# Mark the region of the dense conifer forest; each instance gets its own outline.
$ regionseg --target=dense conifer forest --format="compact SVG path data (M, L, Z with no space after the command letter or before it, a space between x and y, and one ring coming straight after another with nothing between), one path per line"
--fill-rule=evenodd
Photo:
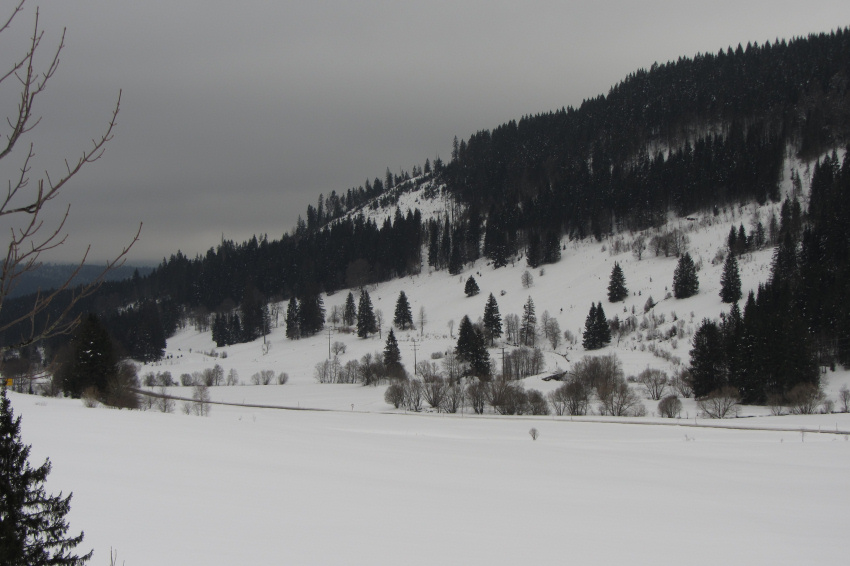
M789 367L817 373L814 360L850 362L850 306L841 298L848 296L850 165L832 152L850 142L850 29L728 49L641 69L596 98L549 113L525 117L455 142L449 163L436 159L397 175L390 173L340 194L323 195L291 232L274 241L263 235L240 244L228 240L192 259L177 251L146 276L106 284L79 308L96 313L128 355L147 362L161 357L166 340L183 323L211 331L219 345L252 340L266 333L270 320L285 317L267 306L287 299L304 312L293 314L298 335L320 332L325 320L318 296L421 272L424 266L459 274L465 265L485 256L496 269L523 253L530 267L559 261L562 238L601 237L622 230L638 230L664 224L670 211L682 216L745 202L778 202L783 163L790 152L806 159L828 154L815 167L809 209L801 212L799 202L785 203L772 280L747 300L743 313L730 313L716 329L723 379L745 392L745 399L761 402L777 387L753 388L741 381L755 365L777 368L768 379L777 384ZM446 215L424 219L420 210L400 210L378 221L368 212L395 205L401 192L420 188L427 198L442 198L448 203ZM12 317L28 308L28 298L6 302L1 316ZM0 338L6 345L18 342L21 330L13 328ZM791 341L804 345L800 348L781 349ZM788 360L793 349L801 360ZM61 340L47 345L54 352Z

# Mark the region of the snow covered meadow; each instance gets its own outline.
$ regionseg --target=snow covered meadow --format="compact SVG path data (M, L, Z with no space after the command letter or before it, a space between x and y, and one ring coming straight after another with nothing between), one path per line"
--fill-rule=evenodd
M685 399L681 419L660 419L656 401L645 399L646 418L542 417L403 412L384 402L385 387L316 383L314 366L328 358L330 343L344 343L343 363L382 350L400 290L407 294L416 322L421 306L428 320L423 328L396 332L406 368L454 347L460 318L480 319L489 293L496 297L502 317L518 313L531 296L539 320L544 310L578 338L578 343L545 344L546 373L524 379L524 387L549 392L560 384L542 379L555 370L567 370L584 355L579 335L592 302L602 302L607 317L636 315L643 326L592 355L616 353L628 377L650 366L670 373L688 361L691 335L704 317L716 318L729 308L719 298L721 263L715 260L731 227L743 224L749 234L754 213L766 225L770 207L726 209L717 214L670 221L689 237L689 251L699 266L700 294L685 300L669 298L676 258L613 252L618 240L566 242L560 263L529 271L534 283L523 286L524 260L496 271L481 260L458 276L429 271L369 288L374 307L383 311L383 336L363 339L339 330L295 341L285 339L283 322L264 340L216 349L209 333L186 327L170 340L164 362L139 368L139 375L168 371L174 378L220 365L226 374L234 369L243 385L210 387L214 405L206 419L183 414L179 402L174 413L85 408L80 401L9 394L36 463L49 456L54 464L49 489L75 492L70 518L72 530L86 530L85 548L95 547L94 564L107 564L111 547L128 566L144 564L506 564L542 562L655 564L667 561L694 564L846 564L846 516L850 503L850 413L772 416L765 407L741 407L740 418L718 421L699 418L694 400ZM772 250L763 250L739 259L744 294L768 278ZM605 295L613 262L621 264L631 296L622 303L610 304ZM842 369L823 374L824 390L833 400L850 375ZM265 369L290 376L285 385L249 385L252 375ZM482 293L467 298L463 283L473 274ZM324 297L326 311L343 304L347 292ZM401 208L426 205L405 194ZM190 398L191 388L172 387L169 393ZM501 347L489 350L499 369ZM649 296L658 304L644 315ZM316 411L253 407L264 405Z

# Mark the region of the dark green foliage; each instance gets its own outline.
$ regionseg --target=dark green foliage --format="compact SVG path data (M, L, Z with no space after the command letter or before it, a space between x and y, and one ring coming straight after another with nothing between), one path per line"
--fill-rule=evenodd
M464 291L467 297L471 297L479 294L480 290L474 277L470 276L466 282Z
M735 303L742 298L741 281L737 261L734 254L729 253L726 258L721 278L721 285L720 296L723 303Z
M403 330L413 327L413 319L410 305L404 291L401 291L396 303L394 317L394 322L395 326Z
M582 343L583 347L587 350L593 350L601 348L607 345L611 340L610 328L601 303L596 304L592 304L586 320Z
M608 300L613 303L621 301L628 297L628 289L626 288L624 275L619 263L616 262L612 270L608 287Z
M357 321L357 335L361 338L366 338L368 335L377 331L377 324L371 301L368 293L365 289L361 291L358 308Z
M701 398L728 385L728 377L726 369L726 354L720 328L716 323L708 319L704 319L702 323L694 335L693 342L693 347L690 353L691 359L690 369L694 394L695 398Z
M286 337L292 340L298 339L301 335L300 330L300 318L298 300L294 297L292 297L288 304L286 315Z
M316 334L324 328L325 314L323 301L320 295L316 294L304 296L299 302L299 306L298 311L300 336L311 336Z
M469 374L484 379L490 378L490 359L487 351L483 333L481 329L472 324L468 316L464 316L460 323L458 331L458 339L455 351L460 362L469 363Z
M71 494L65 497L46 494L44 483L51 470L51 464L49 460L37 468L32 468L28 461L30 446L24 445L20 437L20 417L15 418L4 386L0 395L0 564L12 566L61 565L75 566L87 563L93 552L81 556L74 554L76 547L83 541L83 532L76 536L69 536L66 516L70 509Z
M674 274L673 283L673 293L676 299L682 299L690 297L697 294L699 289L699 284L695 265L689 253L686 252L680 257Z
M493 294L491 292L484 309L483 322L485 336L489 341L492 347L496 339L502 336L502 321L497 302Z
M98 399L103 400L108 392L111 381L117 376L119 359L110 336L96 315L90 314L83 319L75 331L69 345L59 356L60 360L58 375L65 393L75 398L79 398L83 391L91 387L97 390Z
M342 321L344 325L350 327L355 324L357 316L357 308L355 304L353 293L349 292L347 296L342 315Z
M401 356L397 340L395 336L392 328L390 328L386 342L384 352L383 359L386 370L389 377L399 378L404 376L404 369L401 363Z

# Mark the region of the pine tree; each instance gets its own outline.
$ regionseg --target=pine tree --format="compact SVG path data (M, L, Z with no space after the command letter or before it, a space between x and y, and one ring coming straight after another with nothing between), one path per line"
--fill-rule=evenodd
M585 350L593 350L601 347L595 334L595 327L597 318L596 311L596 304L592 302L589 313L586 319L583 336L582 344Z
M77 328L66 353L67 358L61 365L59 372L63 390L72 397L79 398L83 392L90 387L96 388L99 400L104 400L107 395L110 381L117 375L119 360L109 333L94 314L89 314Z
M536 317L534 304L530 295L523 308L523 315L521 320L520 335L520 344L527 346L534 346L536 339Z
M467 297L471 297L479 294L480 290L473 276L470 276L466 282L464 291Z
M610 327L603 309L601 302L598 302L595 314L595 321L593 329L599 347L603 347L611 342Z
M719 389L728 384L726 368L725 351L722 334L717 324L709 319L704 319L694 335L693 342L693 347L690 352L691 360L691 373L695 398L701 398Z
M685 252L680 258L674 273L673 288L675 298L681 299L690 297L698 293L699 285L695 265L689 253Z
M300 338L300 318L298 300L294 297L292 297L289 302L286 315L286 337L292 340Z
M66 516L70 509L71 493L67 497L47 495L44 484L51 470L50 459L34 470L28 462L31 447L23 444L20 435L20 417L15 418L4 386L0 395L0 565L62 565L75 566L87 563L93 552L81 556L74 554L74 549L83 541L83 532L74 537L68 535Z
M721 285L720 296L723 303L735 303L742 298L741 281L737 261L733 254L729 253L725 261L723 271L721 277Z
M371 300L367 291L365 289L361 291L357 317L357 336L365 339L368 335L377 331L377 325Z
M491 292L484 309L483 322L485 335L489 340L492 347L496 339L502 335L502 321L497 302L493 294Z
M489 353L487 352L483 334L480 329L473 325L468 316L464 316L460 323L458 331L458 339L455 351L459 361L469 364L469 369L472 375L482 378L490 377L490 364Z
M395 336L392 328L390 328L386 342L384 352L384 362L387 372L390 377L404 377L404 370L401 361L401 355L397 340Z
M394 316L394 322L395 326L403 330L413 327L413 321L411 308L404 291L401 291L397 300Z
M611 273L608 289L608 295L609 301L613 303L621 301L628 297L628 290L625 285L625 277L619 264L616 261Z
M357 315L357 310L354 299L353 293L349 292L347 296L343 311L342 318L344 325L350 327L355 324Z

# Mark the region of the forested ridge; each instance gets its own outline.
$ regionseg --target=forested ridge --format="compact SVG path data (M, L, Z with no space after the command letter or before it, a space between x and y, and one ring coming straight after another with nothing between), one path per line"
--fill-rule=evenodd
M227 241L192 259L176 251L148 276L104 284L98 293L80 304L81 309L98 313L125 350L138 359L157 359L167 338L184 322L210 329L217 315L220 324L238 314L240 331L228 334L230 342L255 339L270 315L266 303L294 298L312 303L318 295L417 273L426 265L458 274L467 263L484 256L497 268L522 253L530 266L559 261L561 238L602 237L618 230L638 230L662 224L670 211L685 215L734 203L779 201L783 162L790 153L809 159L846 145L850 137L850 33L847 28L804 38L730 48L636 71L605 94L553 112L522 118L455 142L449 163L436 159L397 175L390 173L344 192L321 196L292 231L275 241L263 236L241 243ZM835 297L842 297L848 232L837 203L848 197L847 167L828 158L830 175L819 165L806 227L791 235L798 275L787 293L819 342L834 339L850 318ZM427 198L443 198L451 204L451 214L424 220L419 210L397 210L380 221L365 212L394 206L400 192L424 187ZM808 302L801 299L813 281L835 282L831 290ZM26 298L4 304L3 318L27 308ZM844 263L835 268L825 268L822 258ZM2 339L10 344L15 338L8 333Z

